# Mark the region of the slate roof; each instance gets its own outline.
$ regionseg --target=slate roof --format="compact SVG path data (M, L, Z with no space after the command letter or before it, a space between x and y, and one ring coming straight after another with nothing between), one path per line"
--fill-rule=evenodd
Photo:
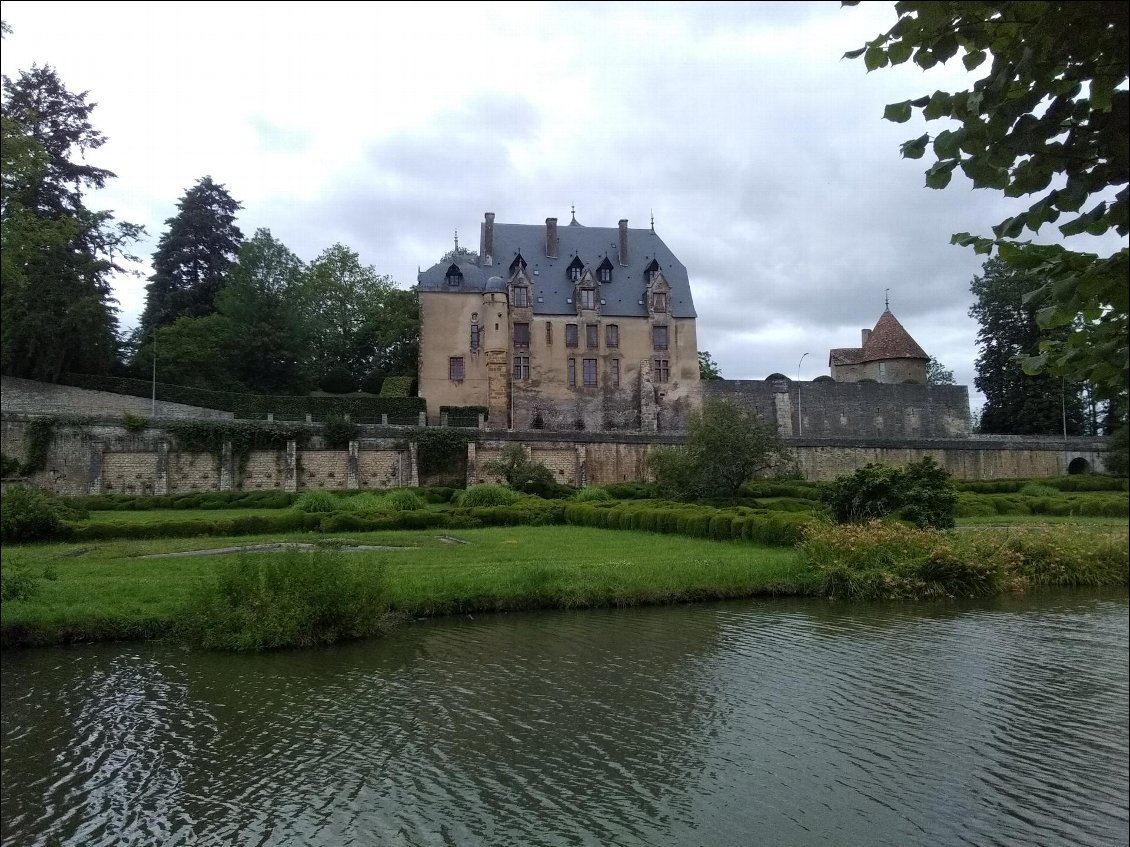
M676 318L696 318L686 267L674 255L659 236L649 229L627 229L628 266L619 265L619 227L593 227L571 224L558 227L557 258L546 258L546 226L495 223L493 266L479 266L480 259L456 262L464 277L459 286L447 285L446 274L451 263L437 264L419 274L417 287L420 292L482 293L493 276L508 282L510 265L519 252L527 263L526 273L530 280L533 311L539 315L577 315L576 304L567 301L573 297L574 284L567 276L567 267L577 256L593 274L607 255L612 264L611 282L598 284L601 315L646 317L648 313L645 303L645 270L653 260L658 261L664 278L670 286L670 314Z
M928 360L928 356L890 311L886 309L879 319L866 343L860 348L838 348L830 350L829 365L848 365L904 358Z

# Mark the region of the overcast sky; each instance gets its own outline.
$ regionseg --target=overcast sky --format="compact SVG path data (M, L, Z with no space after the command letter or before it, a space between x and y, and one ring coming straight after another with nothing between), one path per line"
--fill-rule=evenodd
M91 121L110 141L90 159L118 176L87 202L147 228L149 235L136 251L147 260L184 191L208 174L244 206L237 220L246 236L264 227L307 261L338 241L404 288L451 247L456 228L462 245L477 249L482 213L493 210L500 223L568 222L572 204L584 225L647 227L653 213L656 231L687 267L697 308L699 348L710 351L726 378L759 379L775 371L808 379L827 373L828 349L860 343L860 328L874 326L889 288L891 309L919 344L972 389L977 324L968 317L969 285L984 259L948 243L953 231L987 233L1014 208L996 192L976 191L959 174L944 192L923 187L929 160L902 161L899 142L943 127L916 119L900 126L881 120L884 104L973 83L958 63L924 72L910 65L867 74L861 61L840 58L895 23L893 2L866 2L848 9L835 2L560 4L520 3L80 3L4 1L3 16L14 32L5 38L0 65L10 78L35 63L53 65L66 87L98 104ZM116 289L124 327L133 326L144 304L144 279L121 279Z

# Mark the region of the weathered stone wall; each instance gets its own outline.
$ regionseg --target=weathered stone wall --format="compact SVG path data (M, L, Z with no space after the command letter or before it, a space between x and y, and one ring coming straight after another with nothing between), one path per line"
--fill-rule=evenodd
M854 439L863 438L955 438L969 435L971 427L967 387L902 384L842 383L829 381L795 382L786 378L768 381L719 380L703 382L704 396L730 398L777 424L779 432L787 436Z
M68 496L92 493L179 493L199 491L281 489L279 490L385 488L418 485L415 445L402 432L363 426L363 437L347 451L315 449L253 452L242 466L231 455L180 452L160 428L131 433L109 421L80 426L60 427L48 452L46 467L34 475L33 484ZM829 438L789 436L785 441L795 452L799 468L807 479L830 479L873 461L900 465L931 455L959 479L977 479L1043 477L1101 468L1108 439L983 436L962 438ZM649 479L648 454L661 447L681 444L684 437L659 433L556 433L533 431L513 433L492 433L468 449L468 483L498 481L482 470L487 462L500 458L506 446L519 442L563 484L594 485ZM7 414L2 421L5 453L26 460L24 435L29 418Z
M0 380L0 408L5 412L32 414L51 414L85 416L119 415L127 413L143 417L233 418L233 412L216 410L157 400L155 416L153 412L153 405L150 399L2 376Z
M248 456L243 469L240 487L245 490L280 490L284 488L285 468L285 454L277 451L251 451Z

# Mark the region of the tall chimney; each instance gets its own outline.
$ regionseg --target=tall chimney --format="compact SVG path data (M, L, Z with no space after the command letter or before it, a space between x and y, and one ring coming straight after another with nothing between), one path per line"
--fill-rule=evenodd
M486 212L484 222L481 229L481 236L480 253L481 261L484 266L492 266L493 248L494 222L495 216L494 212Z
M551 217L546 219L546 256L550 258L557 258L558 249L557 218Z
M869 340L873 330L864 328L861 332L862 336L862 344L865 346Z
M626 267L628 263L628 232L627 228L628 222L627 218L619 220L619 264Z

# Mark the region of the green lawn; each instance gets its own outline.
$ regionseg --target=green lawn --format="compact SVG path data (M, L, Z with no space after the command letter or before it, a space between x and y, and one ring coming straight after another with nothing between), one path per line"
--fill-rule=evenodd
M42 581L39 593L29 599L3 603L2 635L4 644L154 637L173 632L194 589L210 577L222 556L144 559L146 554L240 546L279 541L404 546L405 551L348 553L349 565L360 568L385 565L393 611L412 616L509 609L658 603L805 591L808 587L792 550L762 547L745 542L720 542L638 532L554 526L490 528L449 532L429 531L136 540L72 544L6 546L3 551L3 570L23 567L35 574L52 571L57 578ZM462 539L466 544L444 542L443 537Z

